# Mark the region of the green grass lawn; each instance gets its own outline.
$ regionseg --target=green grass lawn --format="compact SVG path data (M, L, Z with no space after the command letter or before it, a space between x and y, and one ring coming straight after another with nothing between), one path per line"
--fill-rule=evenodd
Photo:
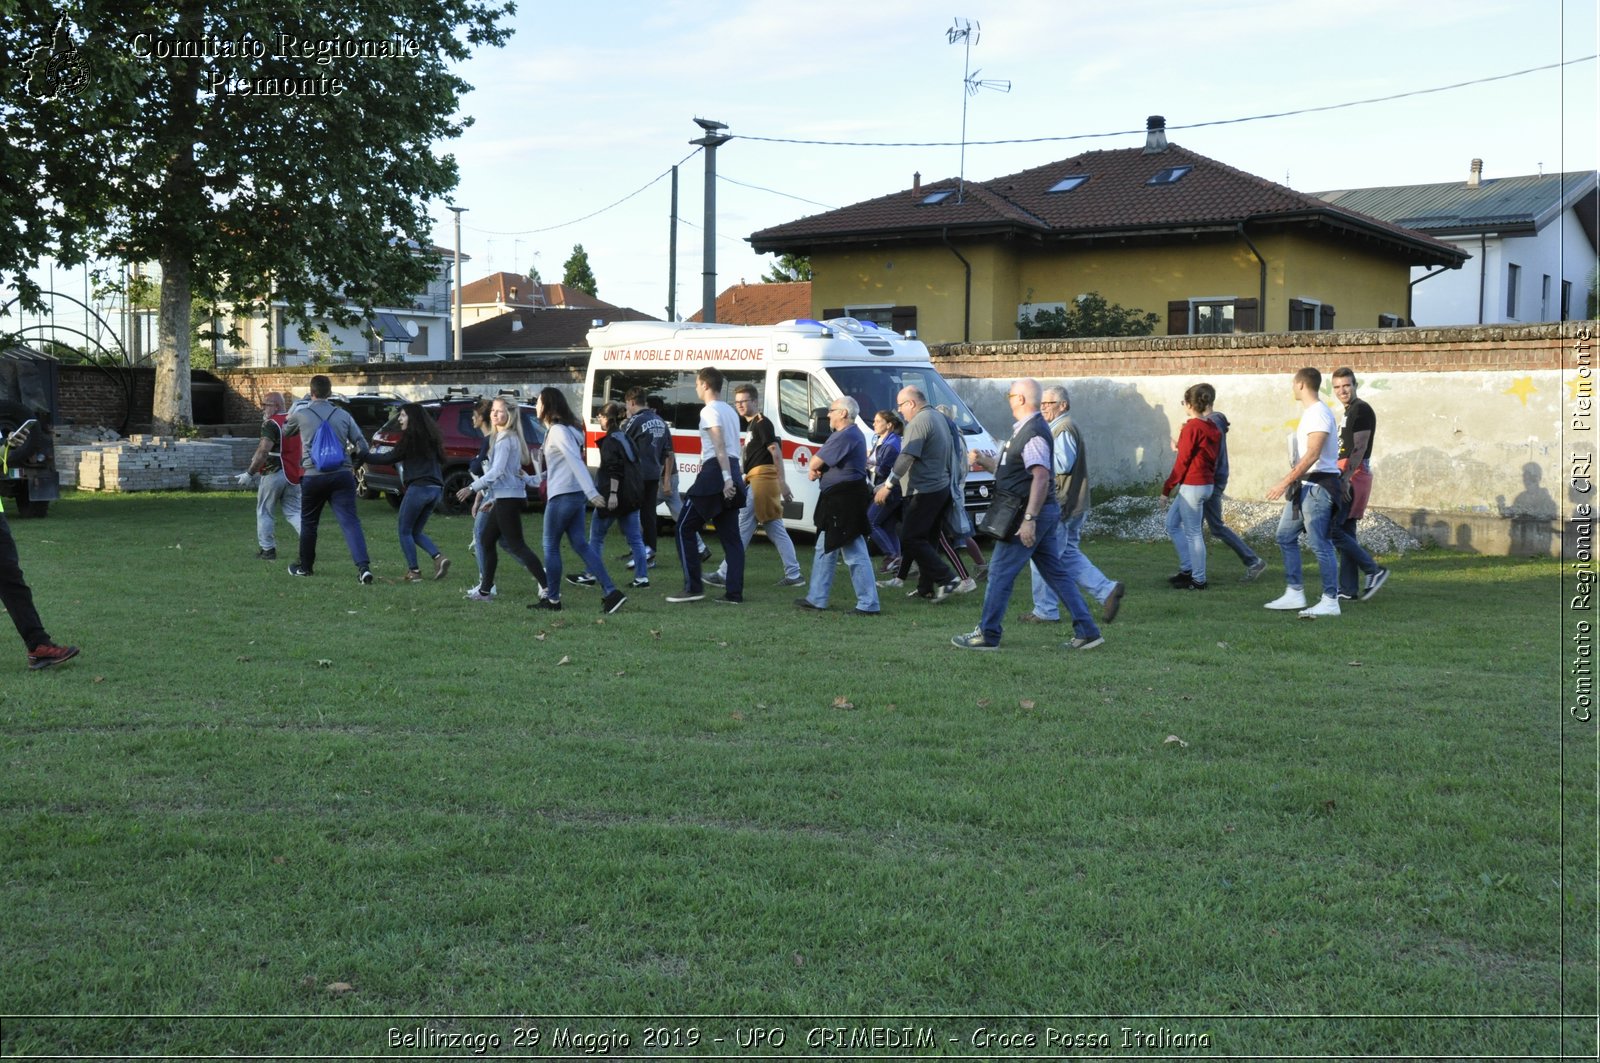
M472 570L465 517L429 525L456 567L447 582L406 585L388 506L361 503L378 584L360 587L330 514L314 579L290 579L291 538L274 564L254 561L252 501L242 495L69 496L44 520L11 523L47 627L84 654L66 667L30 675L17 642L0 673L1 1055L420 1054L394 1043L391 1027L500 1037L500 1055L547 1053L560 1025L515 1016L591 1016L567 1029L621 1030L632 1057L763 1054L735 1042L736 1016L777 1016L787 1042L767 1053L823 1054L810 1027L915 1026L937 1032L923 1053L986 1058L1017 1052L973 1031L1032 1032L1047 1054L1551 1057L1595 1052L1595 724L1574 725L1559 700L1564 657L1558 563L1427 551L1395 560L1388 587L1338 620L1310 622L1260 608L1282 589L1275 549L1260 584L1238 584L1234 559L1213 545L1213 591L1169 592L1170 546L1092 541L1089 554L1130 591L1100 650L1065 653L1066 627L1011 623L999 654L960 652L948 640L977 622L978 595L922 604L887 590L881 618L856 618L842 571L830 616L799 614L767 544L754 546L745 607L669 606L673 568L604 619L596 592L568 588L562 615L531 613L532 580L503 565L497 603L464 601ZM1128 1047L1123 1029L1208 1039L1201 1047ZM1110 1038L1098 1048L1046 1050L1046 1029ZM677 1042L623 1016L679 1016Z

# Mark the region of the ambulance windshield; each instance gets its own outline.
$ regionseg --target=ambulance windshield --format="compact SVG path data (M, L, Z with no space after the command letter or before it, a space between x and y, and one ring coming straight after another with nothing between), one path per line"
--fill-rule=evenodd
M983 432L981 424L943 378L930 366L874 365L862 366L829 367L826 371L843 393L856 400L863 419L870 423L878 410L894 410L899 389L909 386L917 387L925 394L930 405L944 408L954 419L965 435L977 435Z

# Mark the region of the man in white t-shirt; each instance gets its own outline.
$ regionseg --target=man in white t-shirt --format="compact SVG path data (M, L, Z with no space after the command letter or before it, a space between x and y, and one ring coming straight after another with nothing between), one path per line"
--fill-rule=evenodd
M1332 411L1320 398L1321 372L1312 366L1297 371L1292 384L1294 398L1303 409L1294 437L1293 464L1288 474L1265 494L1268 500L1284 498L1286 503L1277 528L1277 541L1283 556L1287 588L1283 595L1265 605L1270 610L1296 610L1302 618L1339 617L1337 556L1331 539L1332 521L1339 504L1338 427ZM1308 608L1304 589L1299 536L1304 529L1317 560L1321 582L1321 599Z
M728 604L742 604L745 555L737 514L745 499L736 448L739 440L739 418L731 406L721 400L724 376L716 367L704 367L696 375L696 394L704 404L698 424L701 443L700 469L693 483L684 493L684 504L677 528L678 549L684 574L684 592L666 598L669 603L697 602L705 598L701 556L697 536L702 529L714 522L727 559L724 595L716 600Z

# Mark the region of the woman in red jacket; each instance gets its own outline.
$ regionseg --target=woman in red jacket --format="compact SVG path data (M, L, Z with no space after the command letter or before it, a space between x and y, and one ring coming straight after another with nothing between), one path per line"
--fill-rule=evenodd
M1173 499L1166 517L1166 530L1176 549L1180 569L1168 582L1177 590L1205 590L1207 585L1203 508L1213 490L1216 463L1221 443L1221 431L1207 418L1215 399L1215 390L1210 384L1200 383L1186 389L1182 406L1188 415L1176 444L1177 455L1171 473L1163 485L1162 496Z

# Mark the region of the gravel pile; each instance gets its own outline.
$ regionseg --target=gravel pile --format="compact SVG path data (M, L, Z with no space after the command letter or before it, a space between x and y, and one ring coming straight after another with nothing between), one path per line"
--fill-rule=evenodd
M1139 496L1121 496L1094 505L1084 526L1085 537L1106 536L1126 540L1150 542L1167 540L1165 525L1166 508L1159 497ZM1255 544L1274 545L1282 503L1228 500L1224 501L1223 512L1226 523L1243 538ZM1385 516L1370 512L1357 523L1357 537L1364 548L1374 555L1395 555L1422 548L1420 542L1404 528Z

